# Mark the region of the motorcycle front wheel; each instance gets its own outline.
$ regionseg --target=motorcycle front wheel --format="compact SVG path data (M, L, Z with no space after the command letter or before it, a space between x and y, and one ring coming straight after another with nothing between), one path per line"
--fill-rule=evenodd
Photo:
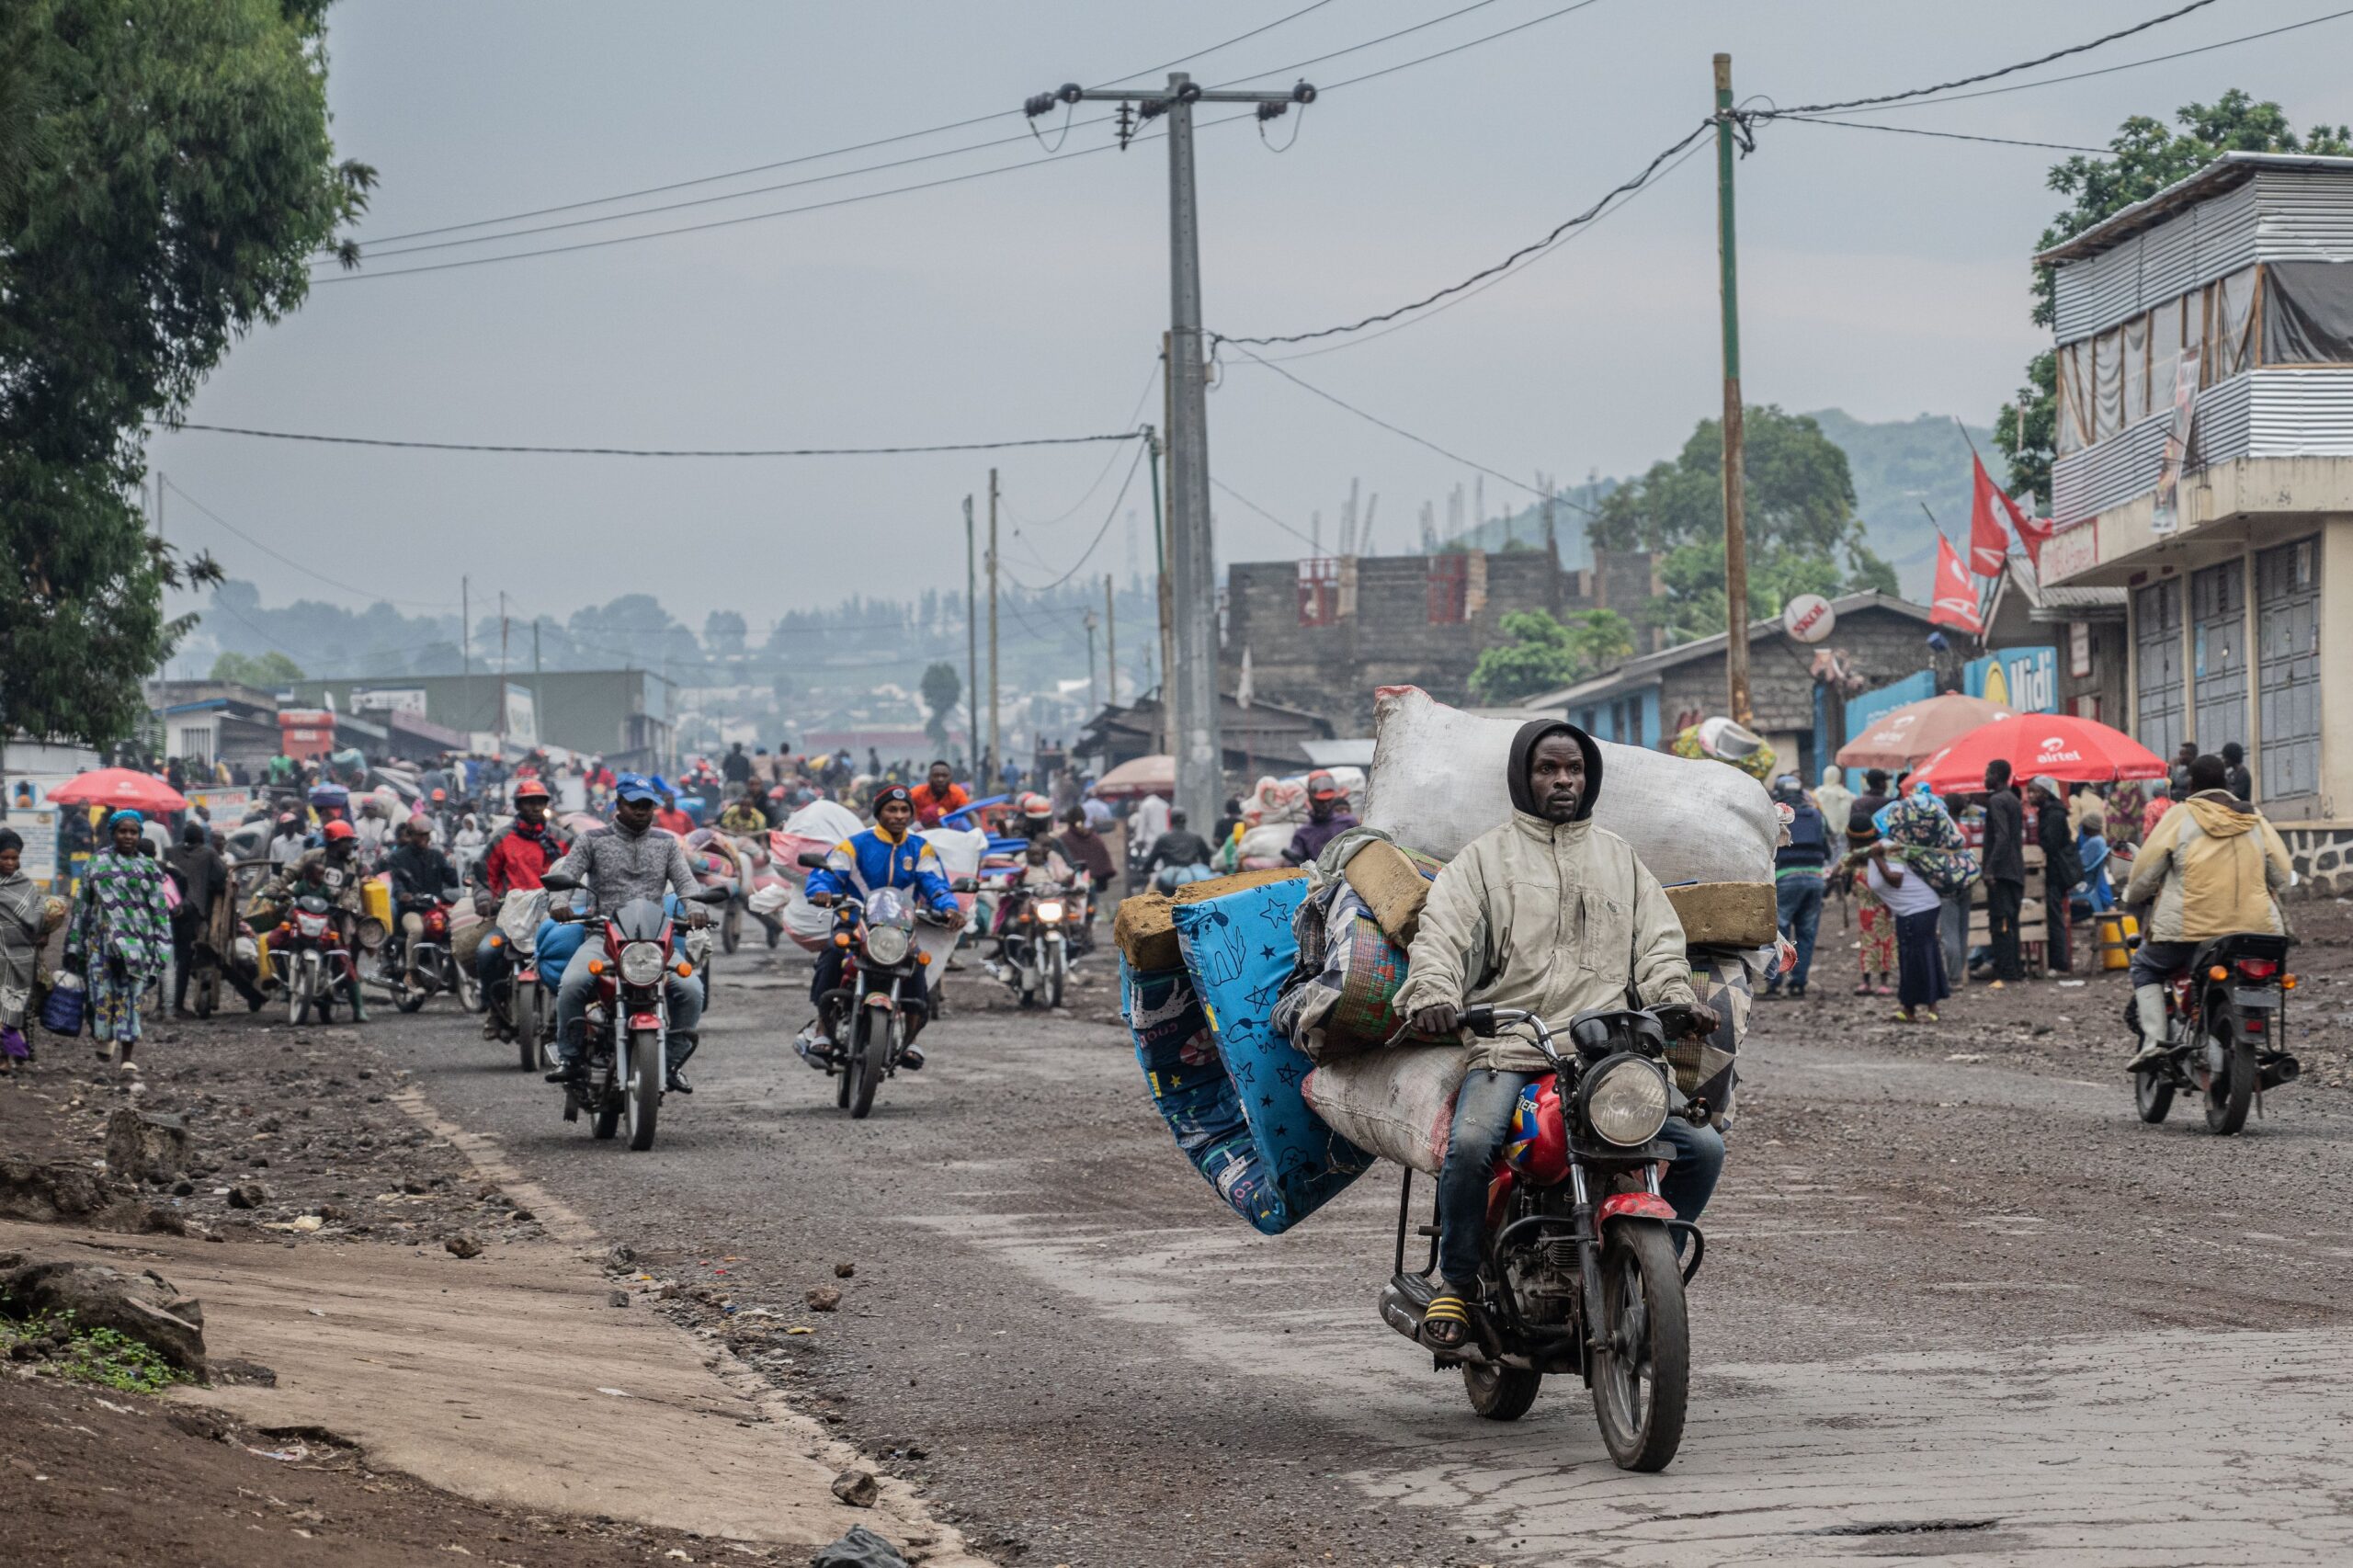
M633 1033L629 1040L628 1073L623 1093L630 1149L640 1153L650 1149L654 1140L659 1105L664 1086L664 1049L659 1031L643 1030Z
M509 981L509 1016L515 1034L520 1069L527 1073L546 1071L540 1040L541 989L535 981L527 985L517 978Z
M1686 1416L1689 1364L1687 1310L1680 1274L1667 1232L1658 1224L1620 1222L1610 1225L1601 1256L1601 1346L1593 1369L1593 1399L1602 1436L1615 1463L1623 1470L1655 1472L1670 1463L1678 1448Z
M461 1008L471 1014L481 1014L485 1008L485 999L478 976L471 964L460 964L452 954L448 960L453 977L452 990Z
M1060 1009L1064 1006L1064 984L1066 973L1066 961L1063 949L1057 947L1052 952L1045 980L1044 1004L1048 1008Z
M2224 1065L2211 1075L2205 1093L2205 1117L2210 1131L2218 1135L2236 1135L2244 1127L2259 1076L2253 1045L2217 1040L2224 1054Z
M406 983L405 974L396 970L387 977L387 984L395 1006L403 1014L413 1014L421 1009L428 993L421 986L412 987Z
M1461 1368L1466 1392L1474 1412L1483 1418L1498 1421L1515 1421L1526 1414L1534 1403L1542 1381L1542 1374L1529 1369L1466 1361Z
M288 1023L292 1026L302 1026L310 1020L310 982L306 967L297 961L287 977Z
M847 1105L852 1119L862 1119L870 1114L891 1048L895 1047L898 1018L894 1013L890 1017L888 1039L877 1040L870 1020L861 1017L849 1070L850 1079Z
M742 934L742 920L741 906L732 900L725 909L721 925L721 941L723 951L732 957L738 949Z

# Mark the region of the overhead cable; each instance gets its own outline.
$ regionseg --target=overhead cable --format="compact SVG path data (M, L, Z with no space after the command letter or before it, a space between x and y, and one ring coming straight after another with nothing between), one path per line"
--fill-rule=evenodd
M318 572L244 530L204 504L159 471L159 483L231 534L298 572L343 592L416 608L447 609L453 607L450 602L398 598L358 587Z
M1223 481L1212 475L1210 481L1211 484L1266 520L1320 551L1321 541L1275 515L1261 506L1244 495Z
M1780 118L1790 123L1810 124L1908 134L1943 139L2032 148L2066 151L2106 157L2115 155L2110 149L1893 125L1821 118L1813 116L1789 115Z
M1149 449L1139 445L1130 468L1101 527L1074 563L1060 576L1046 584L1032 585L1014 577L1017 585L1032 592L1042 593L1060 586L1068 581L1083 567L1101 543L1119 511Z
M490 453L675 459L735 459L927 454L1074 445L1142 439L1141 430L1064 437L1046 437L993 441L874 447L768 449L670 449L475 443L352 437L190 423L161 427L272 439L335 445L411 449Z

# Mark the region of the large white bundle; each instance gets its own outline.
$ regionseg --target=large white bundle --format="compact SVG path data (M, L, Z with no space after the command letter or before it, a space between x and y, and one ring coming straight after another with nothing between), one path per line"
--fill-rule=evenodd
M918 835L932 845L940 860L943 873L951 879L976 875L988 846L988 835L980 829L960 830L943 827L920 831Z
M793 812L779 830L788 835L817 840L827 845L836 844L863 831L868 824L854 812L835 801L817 800Z
M1622 745L1600 741L1604 777L1593 820L1628 841L1661 883L1771 881L1779 825L1769 797L1759 782L1728 765ZM1473 715L1438 702L1417 687L1381 687L1376 701L1376 745L1366 824L1391 833L1399 844L1449 860L1477 836L1507 820L1512 810L1506 778L1509 749L1520 722Z
M1302 1093L1308 1105L1334 1131L1368 1152L1428 1174L1440 1171L1449 1136L1455 1097L1467 1071L1470 1047L1404 1046L1371 1051L1315 1067L1303 1081Z
M1271 822L1245 830L1238 847L1238 858L1245 861L1253 859L1279 859L1289 847L1298 830L1298 824L1290 822Z

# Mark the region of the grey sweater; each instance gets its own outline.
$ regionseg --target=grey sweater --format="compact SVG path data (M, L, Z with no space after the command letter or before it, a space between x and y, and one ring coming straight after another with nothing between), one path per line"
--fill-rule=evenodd
M599 916L610 915L632 899L660 900L667 890L690 898L699 889L679 838L665 830L652 827L636 835L617 825L588 832L551 869L551 872L585 881L592 895L594 911Z

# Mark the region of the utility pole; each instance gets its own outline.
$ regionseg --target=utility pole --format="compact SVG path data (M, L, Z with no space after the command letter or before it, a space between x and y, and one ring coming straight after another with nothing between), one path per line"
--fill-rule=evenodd
M1723 383L1722 441L1723 508L1727 628L1726 667L1730 717L1745 726L1752 722L1749 674L1747 572L1745 530L1745 431L1740 365L1733 171L1734 148L1730 54L1718 52L1713 59L1719 199L1720 273Z
M1158 706L1156 722L1156 751L1164 755L1170 754L1170 693L1168 678L1173 633L1173 616L1166 547L1162 506L1162 460L1165 452L1155 432L1149 427L1145 431L1153 478L1152 487L1154 517L1155 582L1154 586L1158 637Z
M1196 822L1214 821L1222 794L1214 558L1208 495L1204 343L1194 145L1194 105L1201 103L1255 104L1261 124L1315 99L1315 89L1303 81L1281 92L1206 90L1183 72L1170 73L1165 97L1149 97L1131 89L1083 89L1074 84L1028 99L1024 111L1034 119L1060 102L1140 100L1142 119L1165 115L1168 122L1171 278L1168 560L1176 657L1165 665L1162 686L1173 729L1177 804Z
M1085 614L1083 622L1087 637L1089 665L1089 699L1090 708L1097 704L1097 689L1096 633L1099 622L1090 608Z
M989 484L989 546L986 556L986 568L990 588L988 643L989 659L988 750L989 766L1001 774L1003 764L999 699L999 647L998 626L999 584L998 528L999 494L998 470L991 468ZM988 780L983 779L983 794L987 793Z
M968 592L966 612L968 637L967 699L968 720L968 750L977 787L984 785L978 751L980 730L978 704L977 649L978 629L977 580L973 496L969 493L962 503L967 540L968 569ZM978 788L975 795L985 795L986 788Z
M1108 698L1108 705L1115 707L1119 704L1119 683L1117 652L1115 588L1113 575L1107 572L1104 578L1105 597L1105 620L1107 642Z

